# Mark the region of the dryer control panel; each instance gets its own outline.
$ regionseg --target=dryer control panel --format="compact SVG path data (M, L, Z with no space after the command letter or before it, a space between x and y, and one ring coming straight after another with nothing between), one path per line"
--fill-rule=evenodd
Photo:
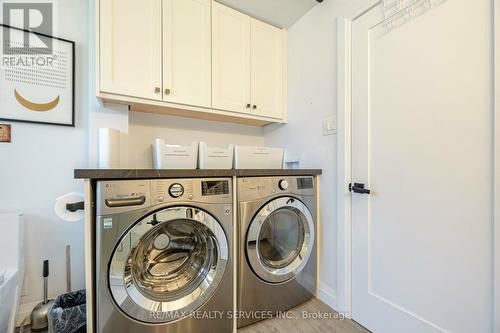
M314 177L310 176L285 176L281 177L254 177L238 178L238 195L239 201L250 201L273 196L293 194L300 195L315 195Z

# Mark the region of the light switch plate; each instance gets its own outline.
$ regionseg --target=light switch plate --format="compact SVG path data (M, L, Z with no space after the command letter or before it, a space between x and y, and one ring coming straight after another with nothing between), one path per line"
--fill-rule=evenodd
M323 136L327 136L332 135L337 133L337 124L336 117L328 117L323 120Z

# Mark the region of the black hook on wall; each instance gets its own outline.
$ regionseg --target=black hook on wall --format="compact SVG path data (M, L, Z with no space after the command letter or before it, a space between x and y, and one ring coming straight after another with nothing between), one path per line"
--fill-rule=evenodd
M70 212L75 212L80 210L84 210L84 201L80 201L82 202L68 203L66 205L66 210Z

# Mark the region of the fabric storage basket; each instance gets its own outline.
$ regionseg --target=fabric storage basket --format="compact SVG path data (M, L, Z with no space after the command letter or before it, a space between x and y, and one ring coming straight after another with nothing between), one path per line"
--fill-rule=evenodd
M194 142L189 146L176 145L166 144L164 139L156 139L153 145L153 164L156 169L197 169L198 153L198 143Z
M282 148L259 147L245 146L235 146L234 159L234 167L237 169L282 169L283 165L284 149Z
M199 147L199 161L198 165L200 169L232 169L233 165L234 146L235 145L231 144L225 147L212 147L208 146L206 142L200 142Z

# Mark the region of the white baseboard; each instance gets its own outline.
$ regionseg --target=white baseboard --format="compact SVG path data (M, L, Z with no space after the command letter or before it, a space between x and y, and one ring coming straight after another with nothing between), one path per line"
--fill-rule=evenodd
M336 291L328 286L322 283L320 283L318 293L318 298L323 302L333 309L335 310L337 307L336 295Z

